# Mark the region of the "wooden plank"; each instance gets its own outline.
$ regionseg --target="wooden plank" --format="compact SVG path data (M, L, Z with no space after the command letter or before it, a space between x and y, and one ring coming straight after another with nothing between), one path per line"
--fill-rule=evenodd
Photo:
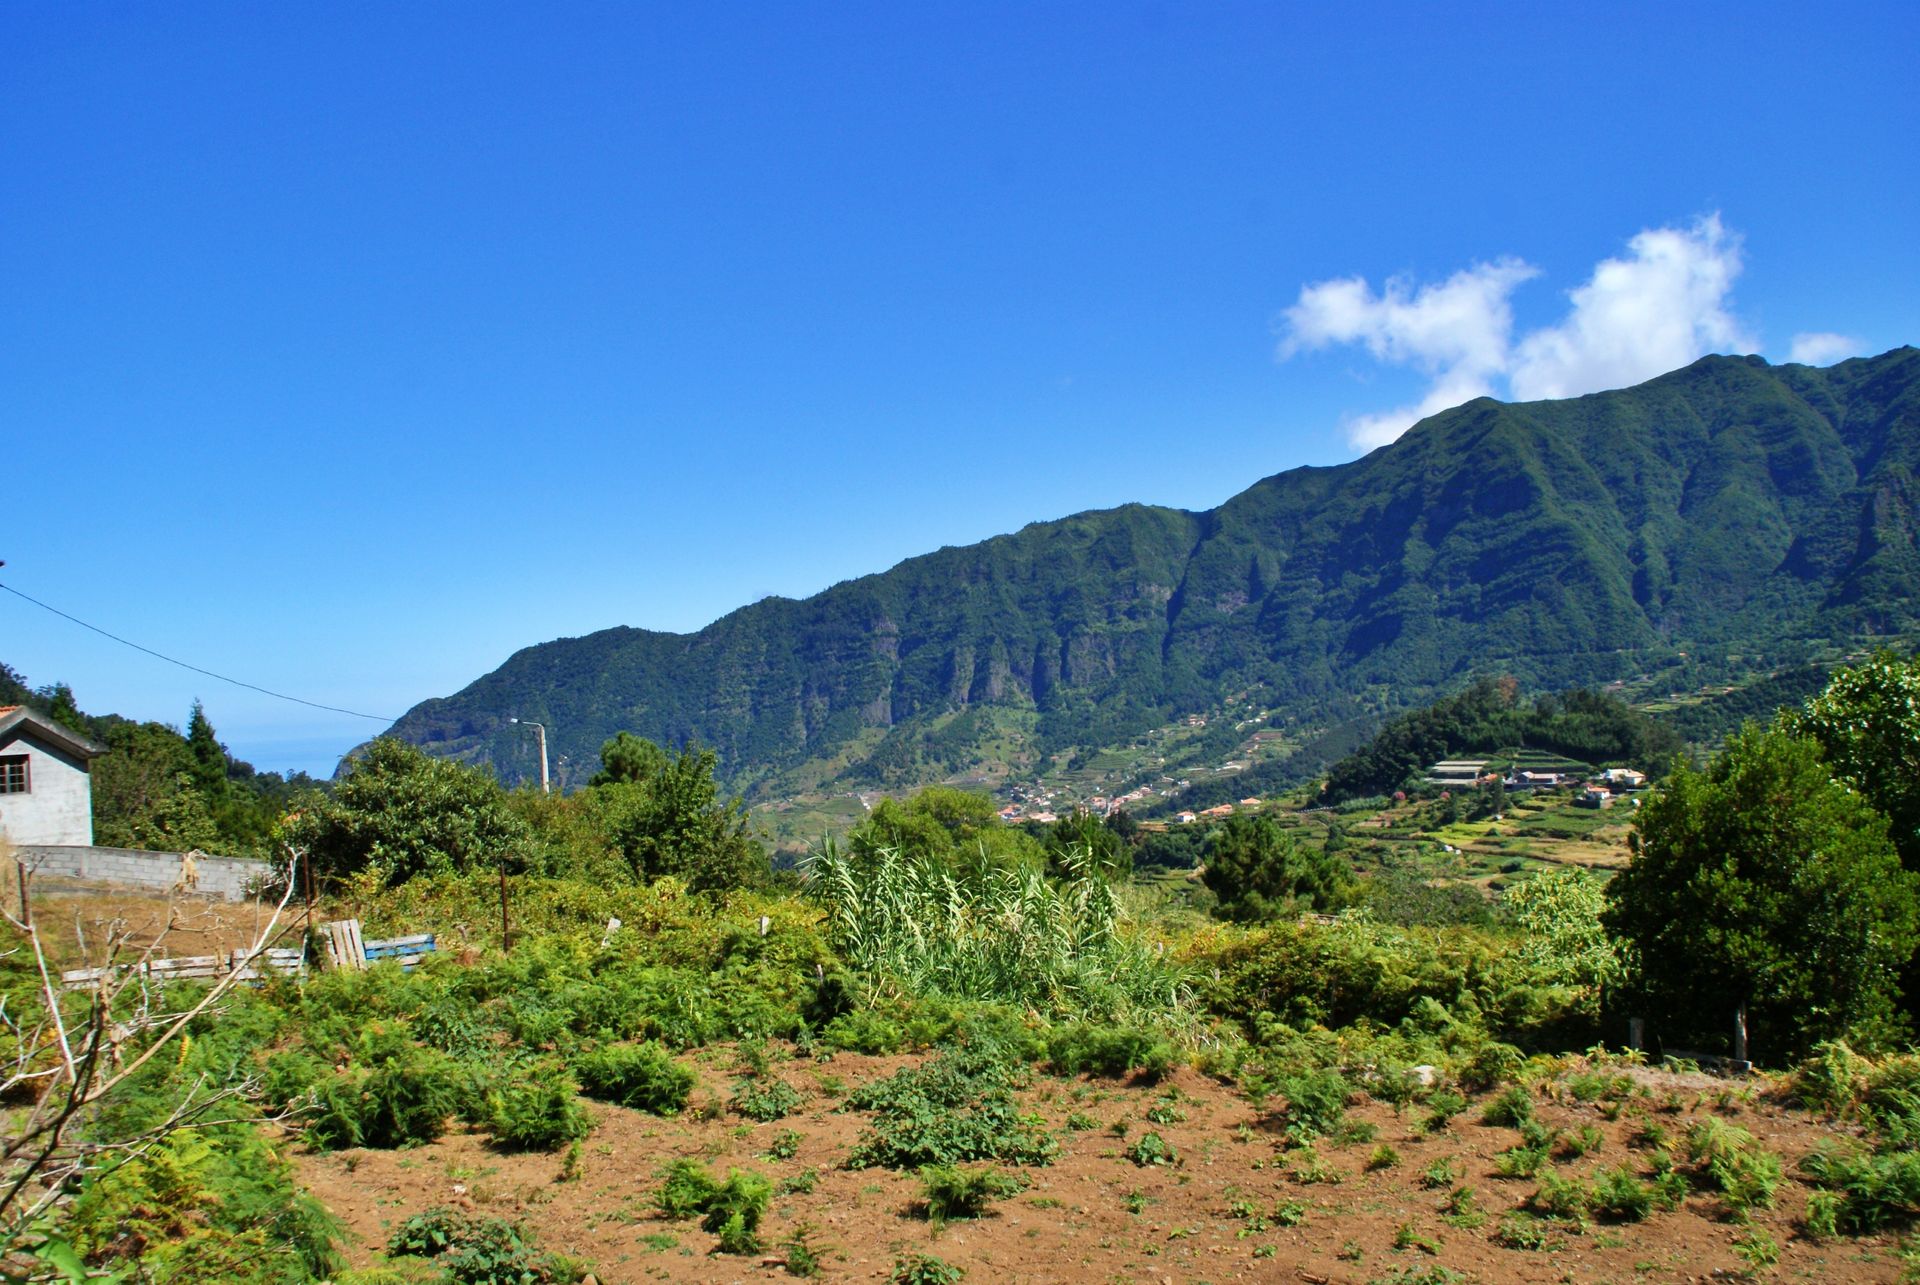
M325 925L329 958L333 967L340 969L361 969L365 967L366 958L358 920L335 920Z
M199 956L174 959L160 959L149 961L146 970L150 977L163 981L167 980L218 977L226 971L218 956Z
M403 969L409 971L416 967L425 955L436 950L434 934L410 934L399 938L365 942L365 957L370 961L397 960Z
M244 980L250 980L266 975L297 975L305 971L304 952L297 948L269 948L249 962L245 950L234 949L229 958L229 968Z
M425 933L378 940L369 940L364 943L369 956L376 949L384 949L391 952L417 946L431 951L435 945L435 938L433 933Z

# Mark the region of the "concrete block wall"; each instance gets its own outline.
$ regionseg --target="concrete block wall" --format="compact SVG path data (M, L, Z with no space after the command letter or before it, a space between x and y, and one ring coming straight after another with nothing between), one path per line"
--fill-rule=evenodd
M16 847L15 856L26 864L33 879L73 880L128 885L161 892L171 889L180 879L182 854L83 846L34 845ZM247 859L206 856L196 858L197 894L242 901L275 873L268 863Z

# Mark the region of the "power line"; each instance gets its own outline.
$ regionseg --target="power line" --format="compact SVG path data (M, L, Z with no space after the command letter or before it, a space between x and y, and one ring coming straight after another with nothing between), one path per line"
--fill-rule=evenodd
M32 597L4 583L0 583L1 589L68 621L125 646L179 667L232 685L303 706L389 724L397 722L396 718L374 715L319 703L292 696L224 675L174 658L119 636Z

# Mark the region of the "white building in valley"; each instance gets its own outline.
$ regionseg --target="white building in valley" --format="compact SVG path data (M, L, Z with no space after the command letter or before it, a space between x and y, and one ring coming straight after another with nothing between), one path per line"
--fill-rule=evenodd
M21 846L92 846L93 838L89 765L105 748L23 706L0 706L0 836Z

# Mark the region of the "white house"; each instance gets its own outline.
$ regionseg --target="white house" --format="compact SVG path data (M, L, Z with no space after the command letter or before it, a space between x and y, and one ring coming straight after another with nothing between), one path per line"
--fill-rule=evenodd
M0 706L0 834L17 845L92 846L93 838L89 765L105 748L23 706Z

